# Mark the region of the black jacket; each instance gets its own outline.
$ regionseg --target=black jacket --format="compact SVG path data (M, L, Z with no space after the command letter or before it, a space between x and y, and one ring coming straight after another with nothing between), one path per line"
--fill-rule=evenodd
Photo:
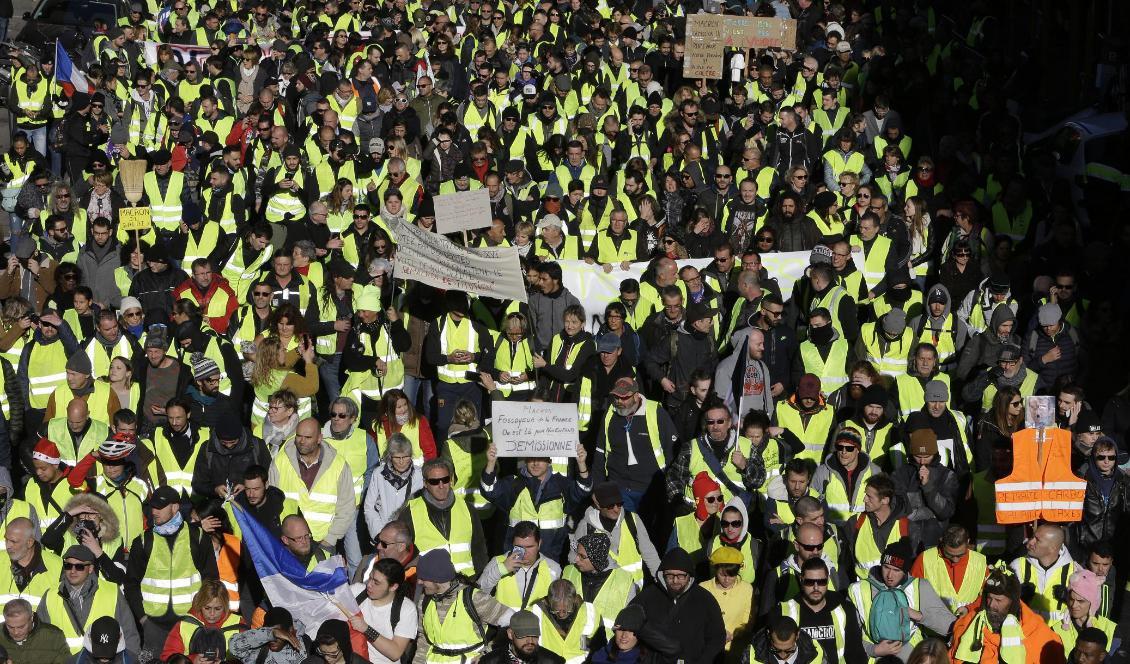
M123 592L133 614L139 617L147 615L143 606L140 583L142 578L146 576L146 570L154 546L173 547L173 539L156 534L153 530L147 530L132 541L126 575L127 579L123 586ZM188 528L191 553L194 565L204 579L219 579L215 553L211 539L197 525L186 522L181 528ZM158 618L163 616L150 616Z
M959 499L960 483L955 472L940 463L937 454L928 466L930 474L924 486L919 479L918 463L910 462L899 466L892 474L897 492L905 498L909 504L911 512L909 516L911 531L917 531L920 542L934 542L939 540L955 510Z
M1130 477L1115 468L1105 500L1098 471L1094 465L1092 452L1092 460L1085 473L1086 485L1083 507L1083 520L1075 524L1079 549L1087 550L1098 541L1114 541L1116 530L1124 514L1130 510Z
M160 273L154 273L147 268L138 272L130 286L129 295L138 298L142 305L144 311L148 313L158 309L164 311L167 315L171 313L173 303L171 293L174 288L188 278L187 274L178 268L171 267Z
M680 644L680 659L689 664L711 664L722 651L725 644L725 630L722 614L717 602L709 592L695 584L674 599L662 585L648 585L631 602L644 608L649 623L665 633L676 637Z
M239 442L231 448L225 447L219 440L214 430L198 456L194 468L192 485L193 493L201 499L216 497L215 488L228 482L233 486L243 483L243 474L250 465L270 466L271 460L267 447L262 440L252 435L245 428Z
M541 646L538 646L536 652L530 658L523 658L524 664L564 664L564 659L560 656L552 652ZM479 660L480 664L510 664L511 660L509 651L510 645L508 642L503 645L494 649L485 655Z
M760 662L776 662L778 658L769 651L770 643L768 628L763 628L754 635L750 648L742 655L741 664L749 664L751 651L753 655L753 661ZM798 651L794 664L820 664L824 658L818 658L816 645L809 635L802 630L798 633L797 644Z

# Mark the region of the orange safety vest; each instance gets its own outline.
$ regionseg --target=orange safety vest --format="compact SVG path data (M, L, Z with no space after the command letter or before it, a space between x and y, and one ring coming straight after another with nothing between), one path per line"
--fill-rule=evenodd
M1071 433L1060 428L1046 428L1044 432L1043 450L1039 449L1036 429L1025 429L1013 434L1013 469L1011 474L995 482L996 516L998 524L1012 524L1029 523L1039 519L1051 522L1072 522L1081 521L1086 482L1073 473L1071 467Z
M229 599L229 610L235 612L239 611L240 600L238 571L240 562L241 540L233 534L224 533L224 542L217 555L217 563L219 578L227 590Z

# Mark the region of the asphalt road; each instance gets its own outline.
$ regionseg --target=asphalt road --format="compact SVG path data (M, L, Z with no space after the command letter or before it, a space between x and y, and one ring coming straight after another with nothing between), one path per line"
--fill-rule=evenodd
M8 32L8 40L14 38L24 26L25 22L22 17L24 13L32 10L36 4L34 0L13 0L13 17L10 21ZM9 116L6 111L0 111L0 146L4 153L10 149L11 135ZM8 214L0 210L0 237L7 238L8 234Z

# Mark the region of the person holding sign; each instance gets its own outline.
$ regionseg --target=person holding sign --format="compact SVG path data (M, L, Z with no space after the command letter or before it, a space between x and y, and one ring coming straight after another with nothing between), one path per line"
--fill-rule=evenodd
M510 526L503 541L509 541L515 524L521 521L532 521L541 528L541 551L550 560L561 562L566 553L569 539L564 515L575 513L588 503L592 485L585 447L578 442L576 448L577 474L575 480L553 471L550 457L525 457L524 470L510 477L499 477L497 470L498 449L493 442L487 449L486 464L481 474L482 495L499 510L508 514Z

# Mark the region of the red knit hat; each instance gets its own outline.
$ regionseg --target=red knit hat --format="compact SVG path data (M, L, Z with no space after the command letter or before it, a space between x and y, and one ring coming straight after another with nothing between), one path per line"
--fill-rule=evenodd
M32 460L38 460L53 465L59 465L62 460L57 445L45 437L41 437L33 449Z
M710 476L706 471L701 471L695 477L692 483L692 491L695 499L696 507L696 515L701 520L707 519L707 515L705 498L707 494L721 489L720 485L714 480Z

